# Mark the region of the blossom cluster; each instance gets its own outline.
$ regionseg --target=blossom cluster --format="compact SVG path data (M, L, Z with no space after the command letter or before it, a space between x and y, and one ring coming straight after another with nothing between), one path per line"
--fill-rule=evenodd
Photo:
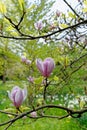
M12 90L10 91L12 92L8 91L8 95L14 106L18 109L26 98L27 96L27 88L21 89L20 87L16 86L14 86ZM47 58L43 61L40 59L36 59L36 65L38 69L42 75L43 76L47 78L49 77L53 70L55 66L55 63L53 59L51 58ZM30 76L29 76L28 80L32 83L34 82L34 78ZM33 118L35 116L35 112L34 112L31 114ZM26 62L26 58L23 58L22 61L25 62Z

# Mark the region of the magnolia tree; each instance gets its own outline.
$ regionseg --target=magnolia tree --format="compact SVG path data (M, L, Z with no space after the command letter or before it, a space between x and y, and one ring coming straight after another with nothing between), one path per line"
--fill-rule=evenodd
M52 99L57 95L68 93L78 95L78 90L73 88L71 85L77 78L77 74L79 77L79 80L83 78L84 82L86 81L86 77L81 77L79 76L84 76L79 74L81 68L87 74L87 67L86 69L87 61L86 63L87 53L87 41L86 37L87 29L86 31L87 25L87 0L82 0L76 1L76 5L74 8L68 1L64 0L63 1L69 9L66 14L58 10L54 12L50 11L53 2L46 2L46 0L30 4L29 1L24 2L23 0L15 1L9 1L8 4L6 0L6 7L3 1L0 5L0 12L1 10L0 19L0 37L3 42L1 45L2 49L6 46L3 39L7 39L7 50L5 54L3 50L3 53L5 56L10 51L18 57L18 60L14 61L18 64L14 64L20 69L19 73L24 72L18 77L20 81L23 75L25 75L21 82L25 81L24 88L23 90L20 85L13 86L12 90L8 90L8 98L12 103L16 111L15 113L9 112L2 110L0 112L6 115L12 115L12 118L4 122L0 122L0 126L6 125L5 130L9 128L12 124L18 120L24 118L22 117L28 118L32 118L36 119L43 118L54 118L61 119L69 117L76 118L80 118L83 114L87 112L87 108L86 104L87 100L87 91L86 84L84 87L80 88L83 93L85 98L81 99L79 95L77 102L78 102L76 107L70 106L66 104L59 105L59 104L52 103ZM46 108L51 109L57 109L63 110L65 114L62 114L61 116L53 114L46 114ZM24 100L26 105L29 110L25 111L21 110ZM5 63L6 68L5 72L8 72L8 54ZM10 73L12 72L13 66L10 67ZM2 58L2 51L0 51L0 58ZM4 65L0 63L0 69ZM5 74L9 79L9 74L5 73ZM64 87L68 86L68 92ZM39 98L37 102L37 96L42 96ZM13 60L14 60L14 58L10 58ZM9 62L10 66L12 64ZM15 67L13 71L15 72ZM76 90L76 94L75 91Z

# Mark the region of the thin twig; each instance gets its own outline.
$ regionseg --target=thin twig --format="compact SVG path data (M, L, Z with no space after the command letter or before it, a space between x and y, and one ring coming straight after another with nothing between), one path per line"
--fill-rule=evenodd
M9 115L18 116L18 114L14 113L8 112L1 110L0 109L0 113L8 114Z
M7 130L13 123L14 122L10 122L9 125L3 130Z
M65 0L63 0L66 4L74 13L79 19L83 20L85 20L78 15L78 14L69 3Z

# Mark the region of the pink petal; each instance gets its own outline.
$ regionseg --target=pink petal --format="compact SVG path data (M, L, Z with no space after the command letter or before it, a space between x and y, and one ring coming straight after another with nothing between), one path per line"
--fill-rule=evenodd
M27 88L26 87L22 90L23 96L23 101L26 99L27 95Z
M39 70L42 74L44 77L49 77L55 66L54 60L51 58L46 58L43 63L42 60L38 59L36 60L36 64Z
M34 24L34 25L37 30L42 30L43 26L43 24L41 20L37 22Z
M17 108L20 107L21 103L22 105L23 99L23 94L21 88L20 90L16 92L15 97L14 104Z
M52 72L55 66L54 60L51 58L47 58L46 60L48 63L48 64L47 68L48 66L47 71L48 75Z
M44 63L44 76L47 77L50 75L53 70L55 66L54 60L51 58L47 58L45 59L43 65Z
M21 62L26 62L26 57L24 56L22 56L21 60L23 61Z
M14 101L15 95L18 90L19 90L21 89L17 86L13 87L13 88L11 92L11 97L12 101Z
M9 97L12 102L13 100L11 96L11 92L9 91L8 91L7 90L8 96Z
M27 59L26 62L27 65L30 65L31 63L31 61Z
M37 59L36 62L36 64L40 72L43 74L43 63L41 59Z
M43 65L44 67L43 76L48 77L49 76L48 71L49 63L48 62L44 62Z

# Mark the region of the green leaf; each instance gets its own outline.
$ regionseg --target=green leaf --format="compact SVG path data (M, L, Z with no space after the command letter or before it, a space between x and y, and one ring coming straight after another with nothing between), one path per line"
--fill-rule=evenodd
M59 81L59 78L56 76L54 76L54 80L57 81Z
M83 108L85 104L85 101L80 101L80 108Z
M76 15L71 12L68 12L68 16L75 19L76 17Z
M24 5L24 0L18 0L19 4L21 9L23 9Z
M25 51L23 54L26 58L27 55Z
M83 8L82 10L85 14L87 11L87 7L85 8Z
M63 28L67 28L68 26L69 25L63 23L58 25Z
M35 84L41 84L43 79L43 77L40 77L35 79Z
M5 4L0 2L0 12L4 14L7 12L6 9L6 8Z
M10 34L13 36L18 36L18 33L14 31L13 30Z
M36 5L34 4L29 8L28 7L27 12L31 12L32 10L36 8Z
M66 57L64 59L64 66L67 66L69 63L69 59L70 58Z
M12 31L14 29L11 25L7 27L6 30L7 31Z
M44 102L43 98L39 98L37 101L38 106L39 105L42 105Z
M10 24L9 19L8 21L5 17L4 19L3 19L5 23L6 21L6 24Z
M87 6L87 0L86 0L82 3L85 3L83 4Z
M6 112L14 112L15 110L15 108L8 108L3 110Z
M61 57L63 56L59 57L59 59L58 59L61 64L62 65L66 67L67 65L68 67L69 62L70 62L68 57L67 56L65 57Z
M20 109L22 112L28 110L30 110L30 108L26 106L21 106Z

